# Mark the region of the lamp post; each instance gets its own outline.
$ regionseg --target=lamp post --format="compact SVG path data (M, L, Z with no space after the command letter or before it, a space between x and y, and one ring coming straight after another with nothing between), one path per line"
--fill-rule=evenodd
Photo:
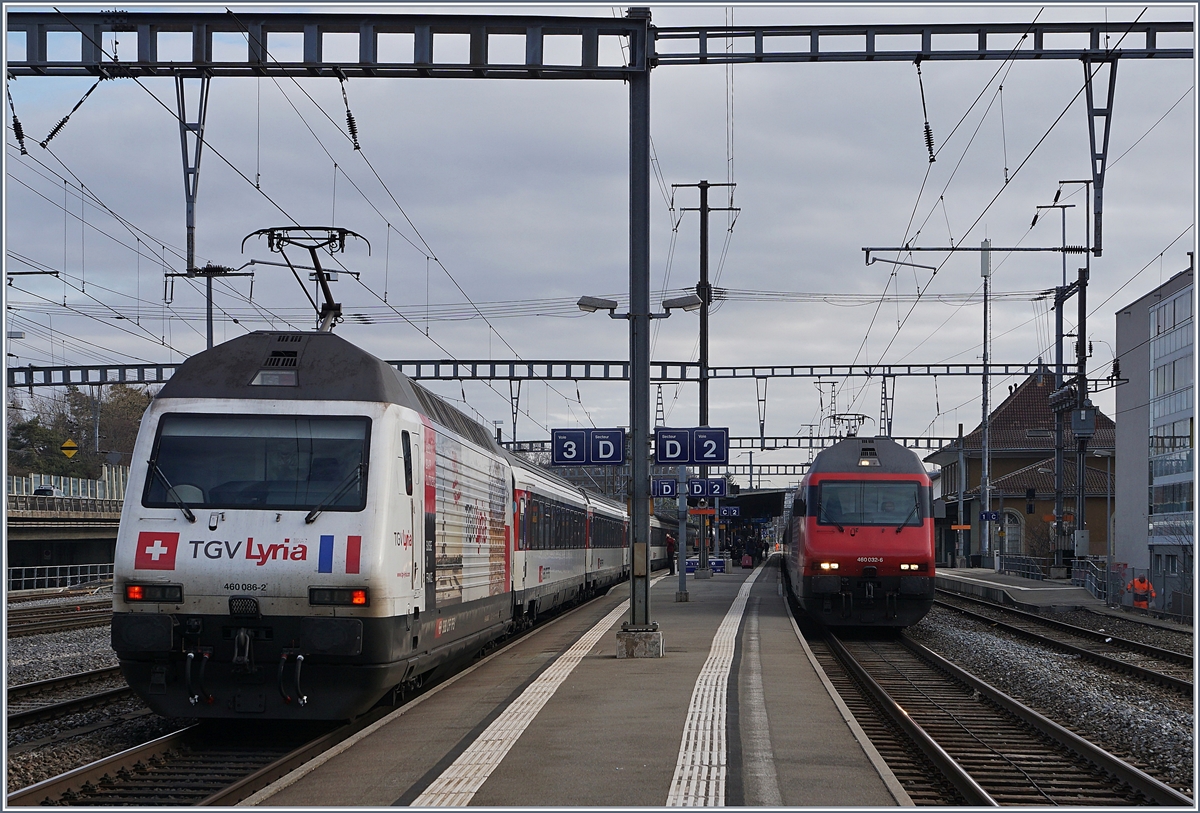
M652 319L669 317L671 309L698 310L702 303L698 295L692 294L662 301L664 313L650 313L649 296L644 299L631 295L630 313L616 314L617 300L583 295L577 302L579 309L586 312L607 310L610 318L627 320L630 324L630 431L632 443L630 493L632 542L631 547L631 592L630 617L618 634L618 652L630 657L661 657L663 653L662 637L657 624L650 618L649 481L649 440L648 436L649 380L650 363L647 325Z

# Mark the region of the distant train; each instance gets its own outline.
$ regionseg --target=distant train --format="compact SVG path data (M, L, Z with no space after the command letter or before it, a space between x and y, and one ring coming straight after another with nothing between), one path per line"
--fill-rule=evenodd
M153 401L142 420L117 540L112 641L126 680L154 711L169 717L347 719L361 714L390 692L417 685L434 670L530 624L539 614L605 589L630 574L629 520L624 505L581 489L503 450L487 430L385 363L330 332L255 332L196 355L182 364ZM655 565L665 565L665 547L651 550Z
M786 560L790 583L800 605L813 618L830 626L905 627L917 622L931 609L934 594L935 562L931 482L918 455L886 437L847 438L818 453L794 497L787 533Z

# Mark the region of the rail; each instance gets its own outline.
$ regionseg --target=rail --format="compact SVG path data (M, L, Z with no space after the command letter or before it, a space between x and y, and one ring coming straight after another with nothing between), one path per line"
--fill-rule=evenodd
M65 588L87 584L113 582L114 563L102 563L100 564L84 564L29 567L12 567L8 569L7 580L8 591Z

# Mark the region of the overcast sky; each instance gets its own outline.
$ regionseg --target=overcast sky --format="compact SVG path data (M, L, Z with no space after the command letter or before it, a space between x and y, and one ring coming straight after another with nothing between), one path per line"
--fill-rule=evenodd
M679 189L670 208L671 184L735 182L736 225L724 211L711 214L711 278L727 295L711 316L711 365L979 362L983 315L978 253L915 254L898 258L941 270L864 263L863 246L925 245L1059 246L1063 235L1057 210L1029 226L1038 205L1051 203L1062 179L1091 178L1082 63L1046 61L925 62L920 78L938 160L929 164L918 70L905 62L658 67L651 76L651 125L657 174L651 190L652 290L676 294L698 280L698 222L696 189ZM278 261L250 232L291 222L340 225L364 236L339 258L361 281L343 275L333 288L348 317L336 332L385 359L627 359L627 324L579 312L572 303L582 294L625 298L628 292L628 88L619 81L351 79L344 85L362 149L353 151L337 80L212 80L196 213L197 261L236 267L253 259ZM5 289L7 330L26 334L8 342L9 365L178 361L205 348L202 283L176 278L170 304L164 304L164 268L184 270L185 221L181 153L171 80L102 82L45 149L38 145L94 83L76 78L21 78L7 83L29 154L21 156L7 111L5 206L7 271L56 270L61 277L17 275ZM1103 256L1092 260L1088 329L1093 377L1110 373L1115 312L1185 267L1196 240L1196 63L1192 60L1123 60L1118 68L1105 188ZM1117 40L1121 21L1193 19L1193 6L696 6L652 5L654 25L1108 21ZM993 361L1019 364L1052 357L1053 303L1036 295L1062 281L1060 253L997 253L993 260ZM767 387L766 435L827 434L835 385L837 411L867 414L866 433L878 431L879 382L774 378ZM307 298L286 269L260 265L252 278L217 284L217 342L257 329L312 328ZM624 384L525 383L517 437L546 438L551 427L628 425L628 394ZM949 435L980 420L980 381L966 378L902 378L896 384L893 433ZM754 380L713 383L710 422L740 437L759 434ZM654 361L689 361L698 358L698 316L679 312L655 323ZM508 385L432 385L511 436ZM662 386L668 426L696 425L697 387ZM611 17L624 7L490 6L486 11ZM1066 186L1068 244L1085 243L1085 200L1080 186ZM803 462L808 451L756 454L755 463ZM468 6L391 7L400 11L475 12ZM1017 380L993 379L995 404ZM1191 46L1192 37L1163 37L1159 45ZM245 43L225 38L217 46L244 53ZM460 46L434 43L436 61ZM1112 391L1094 399L1111 416ZM1083 257L1068 257L1070 280ZM710 205L730 205L719 188ZM136 47L118 40L118 56Z

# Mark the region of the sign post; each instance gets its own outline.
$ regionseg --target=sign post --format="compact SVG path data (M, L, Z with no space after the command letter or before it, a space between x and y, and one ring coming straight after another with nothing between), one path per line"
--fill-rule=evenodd
M687 465L679 465L677 472L676 490L678 495L677 505L678 515L677 557L678 579L678 586L675 598L676 602L685 602L689 600L686 584L687 525Z

